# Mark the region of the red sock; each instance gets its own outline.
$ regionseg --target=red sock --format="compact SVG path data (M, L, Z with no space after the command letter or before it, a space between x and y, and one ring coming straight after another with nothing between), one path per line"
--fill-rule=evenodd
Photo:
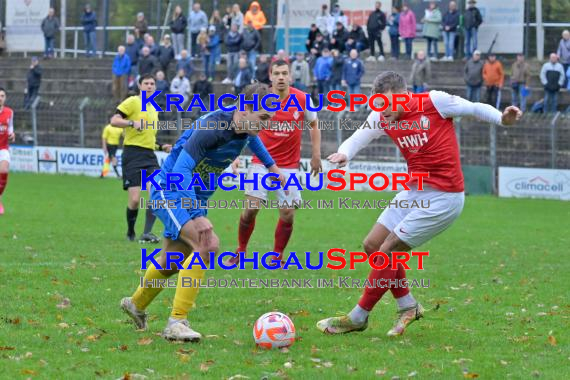
M2 195L7 185L8 179L8 174L7 172L5 173L0 173L0 196Z
M370 287L366 287L358 303L359 306L366 310L371 311L375 305L389 289L389 281L393 281L396 278L397 270L391 269L391 264L382 270L372 270L369 275L368 280L374 286ZM383 262L383 259L379 255L376 264L380 266Z
M238 247L237 252L245 252L247 248L247 245L252 234L255 226L255 218L251 221L245 221L241 215L240 219L238 231Z
M400 264L398 265L398 269L396 272L396 276L395 278L400 281L398 281L398 285L390 287L390 290L394 298L400 298L409 294L409 290L408 286L402 287L399 285L403 282L399 280L406 279L406 271L403 266Z
M275 232L275 236L274 249L275 252L279 253L279 258L280 260L285 249L292 234L293 228L293 224L285 222L281 219L279 219Z

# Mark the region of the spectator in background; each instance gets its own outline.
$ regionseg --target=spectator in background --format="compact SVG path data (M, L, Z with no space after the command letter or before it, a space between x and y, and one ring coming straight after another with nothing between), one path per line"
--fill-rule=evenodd
M318 91L319 94L323 94L323 105L327 105L326 95L329 91L330 81L332 74L332 66L333 60L327 47L322 50L322 55L317 59L313 69L313 75L315 80L317 81Z
M292 62L291 69L291 74L294 87L306 93L311 83L310 72L309 66L302 52L296 52L296 60Z
M148 24L146 20L143 12L139 12L137 15L137 18L134 24L134 28L136 31L137 29L139 34L144 36L148 31Z
M431 80L431 65L430 61L426 57L425 51L421 50L416 53L416 59L413 64L409 80L409 82L412 86L412 93L422 93L427 91L429 81Z
M328 4L322 4L321 11L319 15L316 19L316 24L314 24L318 30L325 35L331 36L333 32L332 27L334 23L330 14L328 10Z
M269 78L269 75L270 63L268 59L268 56L264 54L261 54L259 58L259 62L255 71L255 79L259 82L269 85L271 82Z
M248 57L249 65L252 71L255 71L256 65L256 60L258 52L260 47L261 41L259 33L253 26L251 19L247 25L242 34L242 42L241 49L245 51Z
M131 65L128 82L128 88L132 88L134 86L135 80L138 74L138 63L141 46L136 42L133 34L129 34L127 37L127 42L125 51L130 60Z
M54 57L54 43L56 35L59 31L60 23L57 17L55 17L55 12L54 8L49 8L47 17L43 19L41 26L42 31L44 35L45 45L44 58L48 59Z
M127 83L131 68L131 62L129 57L126 53L125 45L120 45L117 50L118 54L115 56L112 67L113 77L112 87L113 97L114 101L118 103L122 102L126 98L127 92Z
M207 16L205 12L201 10L201 6L198 2L193 4L188 20L188 23L191 35L191 53L192 57L198 57L200 52L200 48L197 43L197 38L200 33L202 29L207 29L208 25L208 20Z
M349 56L344 63L343 70L342 81L342 85L348 87L347 95L352 94L361 94L361 80L365 72L364 64L362 62L358 57L358 52L356 49L352 49ZM358 104L355 108L359 108Z
M527 90L530 84L530 68L528 64L525 60L524 54L518 53L516 61L512 64L511 71L512 103L512 105L519 107L524 113L526 110L526 96Z
M329 91L339 90L343 89L341 87L342 83L345 59L336 48L331 50L332 56L332 69L330 81L329 86ZM342 96L333 96L336 98L342 98Z
M221 56L221 41L216 29L215 25L210 25L208 29L208 41L207 48L210 53L209 68L206 74L209 81L213 81L215 77L216 67L217 63Z
M135 40L138 46L139 45L142 49L142 45L143 47L145 43L143 34L140 34L139 30L136 28L135 27L134 32Z
M92 9L90 4L86 4L84 8L84 12L81 17L81 23L83 27L84 31L84 38L86 53L86 57L96 56L96 34L97 20L95 12Z
M277 54L271 58L271 63L272 63L278 60L282 60L286 62L289 66L290 62L289 58L287 55L284 49L279 49L277 52Z
M320 32L316 24L311 24L307 39L305 45L308 53L309 52L310 53L312 47L316 39L317 34Z
M319 57L320 57L322 52L325 48L329 50L329 41L325 39L323 35L319 32L318 32L316 36L316 38L311 48L311 54L318 58Z
M211 52L209 48L210 40L210 34L207 28L202 28L197 38L197 43L199 47L201 53L201 57L204 65L204 72L207 77L211 77L210 72L210 68Z
M38 94L41 83L42 69L39 63L39 59L35 56L31 58L31 65L28 71L27 76L27 86L26 93L24 101L24 109L29 110Z
M476 6L476 0L468 0L468 8L465 12L464 16L463 23L465 34L465 58L470 57L477 48L478 42L478 29L483 21L482 16L479 10Z
M391 59L399 59L400 50L399 31L399 26L400 14L397 6L392 7L392 12L388 20L389 29L388 31L390 36L391 46Z
M173 79L170 85L170 93L174 94L178 94L183 97L182 108L186 110L191 97L191 86L190 82L188 78L188 74L182 68L177 71L177 75ZM175 111L177 108L172 108L168 111Z
M225 43L227 50L228 54L227 67L227 77L221 82L224 84L229 84L233 83L237 69L240 49L242 40L242 36L238 31L238 26L234 24L230 26L230 31L226 34L225 39Z
M232 7L231 20L231 25L235 25L238 27L238 31L240 34L243 33L244 27L245 26L243 13L241 11L239 4L235 3Z
M564 68L564 72L567 73L570 66L570 31L564 30L562 33L562 37L560 41L558 46L557 53L560 62ZM568 83L568 75L566 75L567 81Z
M181 51L184 49L184 44L185 36L187 25L187 20L183 13L180 5L176 5L176 6L172 15L172 18L169 24L172 33L172 37L173 47L176 59L179 59Z
M454 57L455 49L455 40L459 23L460 15L457 9L456 1L450 1L448 10L443 17L442 25L443 29L443 38L445 49L445 56L441 59L447 61L453 61Z
M184 50L181 51L181 56L177 63L176 67L176 71L179 72L180 69L183 69L185 73L186 79L187 77L189 81L190 80L193 70L191 62L191 59L188 54L188 51L184 49Z
M220 14L219 10L215 9L212 13L212 15L210 18L209 22L210 26L215 26L216 34L218 35L220 43L222 43L224 39L225 33L225 28L224 23ZM221 63L221 48L220 50L220 54L214 58L217 65Z
M413 40L416 36L416 18L414 12L409 8L407 4L404 4L401 11L399 18L399 31L400 37L404 39L405 45L406 55L408 59L412 59L412 46Z
M145 45L141 50L142 54L139 58L138 68L139 76L143 76L147 74L154 74L160 67L159 63L155 55L150 54L150 49Z
M225 9L225 13L223 17L222 16L222 21L224 26L225 32L229 32L231 28L232 22L232 7L228 5ZM224 32L224 40L226 34Z
M503 67L500 61L497 60L495 54L491 53L488 58L483 67L483 77L486 88L486 103L494 107L499 108L499 105L497 101L498 93L502 89L504 81L504 74Z
M467 86L466 91L466 97L468 101L475 102L480 102L480 97L481 87L483 83L483 63L480 58L481 53L477 50L475 50L471 59L467 61L464 70L464 79Z
M331 16L329 20L329 25L328 30L332 32L332 30L336 24L336 23L340 21L345 27L347 30L349 27L348 18L340 8L340 6L337 2L333 7L331 12Z
M234 83L234 89L236 95L242 92L243 89L252 82L252 72L248 64L248 61L244 58L239 58L239 66Z
M344 53L346 48L346 43L349 37L349 32L340 21L336 23L336 27L334 31L330 40L330 44L331 48L339 51L339 53Z
M198 80L194 84L192 90L194 94L198 94L200 98L203 102L206 109L209 109L210 103L209 94L213 93L213 89L212 82L208 81L205 74L201 73ZM195 116L197 119L203 112L199 107Z
M158 56L158 47L155 43L154 38L148 33L144 35L144 39L145 43L144 46L148 47L149 49L150 54L154 56Z
M165 74L161 69L156 72L156 91L162 91L156 98L156 102L162 109L166 111L166 94L169 93L170 85L166 79ZM160 120L165 120L164 116L168 116L163 113L159 113Z
M267 20L265 15L261 8L260 4L256 1L252 1L247 12L246 13L244 19L244 24L248 25L250 21L254 29L258 31L259 35L259 41L258 53L263 51L262 45L263 33L263 28L266 24Z
M359 52L368 49L368 41L364 32L362 28L357 24L353 22L352 27L345 45L346 52L350 52L350 50L355 49Z
M158 49L157 57L162 69L165 75L168 71L169 64L175 59L175 54L174 49L172 45L170 35L165 34L162 40L161 44Z
M440 25L442 22L442 16L437 3L433 1L431 1L428 8L425 13L425 17L422 19L423 25L423 35L427 41L427 53L431 61L438 61L438 41L440 37Z
M384 61L384 51L382 39L382 34L387 25L387 22L385 13L381 11L381 2L377 1L375 4L375 10L370 14L367 22L367 26L368 38L370 50L370 55L366 60L375 60L375 46L377 42L379 48L379 52L378 61Z
M543 84L545 93L544 104L544 112L556 112L558 104L558 94L565 81L565 75L563 66L558 61L558 57L556 53L551 53L549 62L544 63L541 69L540 76L541 83Z

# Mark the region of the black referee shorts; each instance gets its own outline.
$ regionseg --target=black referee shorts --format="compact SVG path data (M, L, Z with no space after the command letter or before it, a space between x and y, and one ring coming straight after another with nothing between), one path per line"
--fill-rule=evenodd
M160 169L157 158L153 150L136 146L127 145L123 147L122 158L123 189L128 191L128 188L141 186L141 170L146 169L148 174L155 170Z
M114 159L112 158L116 157L116 152L118 148L118 145L111 145L107 144L107 150L109 159Z

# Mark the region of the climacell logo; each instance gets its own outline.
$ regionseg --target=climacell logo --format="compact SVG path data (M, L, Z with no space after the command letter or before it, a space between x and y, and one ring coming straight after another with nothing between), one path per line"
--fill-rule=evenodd
M541 176L527 177L516 178L507 183L507 187L513 194L526 195L537 195L557 197L570 192L570 179L561 173L554 176L555 180L554 181L550 181Z

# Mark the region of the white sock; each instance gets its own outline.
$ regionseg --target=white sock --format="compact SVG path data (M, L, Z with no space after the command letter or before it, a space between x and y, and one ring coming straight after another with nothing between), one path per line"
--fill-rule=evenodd
M407 295L396 299L398 306L400 310L408 309L414 307L417 303L417 302L411 293L408 293Z
M352 322L357 324L361 324L365 322L368 317L369 313L370 312L362 308L357 304L353 309L348 315Z

